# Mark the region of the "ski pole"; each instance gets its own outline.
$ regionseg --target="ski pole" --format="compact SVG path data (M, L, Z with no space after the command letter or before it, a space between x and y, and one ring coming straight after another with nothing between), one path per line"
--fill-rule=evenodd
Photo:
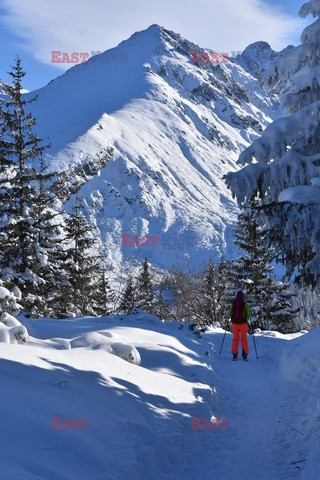
M225 328L225 331L222 342L219 354L221 354L222 350L226 335L226 331L227 332Z
M253 338L256 354L256 359L258 359L258 357L256 345L254 333L254 331L252 331Z

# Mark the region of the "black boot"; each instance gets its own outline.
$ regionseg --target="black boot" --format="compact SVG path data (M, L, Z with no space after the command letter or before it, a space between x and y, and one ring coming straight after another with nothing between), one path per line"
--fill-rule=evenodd
M233 361L236 361L237 359L238 354L236 353L234 354L233 355Z

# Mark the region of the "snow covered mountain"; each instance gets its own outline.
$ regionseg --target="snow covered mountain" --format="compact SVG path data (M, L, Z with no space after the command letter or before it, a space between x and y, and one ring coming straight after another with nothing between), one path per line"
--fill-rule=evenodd
M291 44L280 52L274 51L267 42L261 41L254 43L250 45L239 55L235 59L236 62L257 79L262 80L263 74L267 71L271 64L284 55L288 51L294 48Z
M194 268L209 260L234 255L232 240L232 228L238 209L224 183L223 176L228 172L237 169L236 161L241 151L250 144L279 113L279 105L276 96L268 95L260 88L255 69L244 62L244 58L226 63L192 63L192 51L205 51L177 34L154 24L146 30L136 33L117 47L91 58L85 63L75 66L43 88L29 95L38 94L38 100L31 107L37 119L38 134L53 144L49 157L51 169L69 173L69 179L60 194L70 209L74 203L73 193L80 188L80 195L85 198L85 207L89 220L98 227L109 263L114 267L133 257L140 259L147 255L149 261L160 268L169 268L174 262L185 268ZM144 246L122 245L123 234L140 237L148 235L158 237ZM265 46L262 42L251 49L259 61L264 58Z

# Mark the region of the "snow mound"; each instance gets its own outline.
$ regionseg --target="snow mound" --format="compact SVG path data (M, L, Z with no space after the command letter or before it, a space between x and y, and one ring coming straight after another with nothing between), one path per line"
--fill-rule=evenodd
M29 340L29 336L26 327L21 324L16 318L9 314L5 312L3 312L0 318L0 342L7 343L16 343L23 344Z
M31 336L29 337L28 346L31 347L38 347L46 349L61 350L71 350L71 346L69 341L67 339L61 338L44 339L46 340L39 339Z
M306 452L304 467L301 473L301 480L319 479L319 429L320 411L319 390L320 364L320 326L289 343L287 349L282 349L280 354L279 369L283 379L290 387L291 399L289 399L288 411L295 413L290 419L293 424L294 428L302 433L298 439L296 436L295 449Z
M109 338L113 338L115 336L111 333L106 331L98 331L97 333L101 335Z
M108 335L104 336L97 332L90 332L85 334L84 334L70 341L72 349L73 348L77 348L86 347L90 349L97 349L102 348L102 345L109 345L109 341L104 337L108 337L110 338Z
M137 349L133 346L126 344L118 342L116 343L111 343L112 353L115 355L131 363L133 363L139 366L141 362L141 358L139 353Z
M7 312L3 312L1 315L0 321L5 325L8 327L13 327L20 326L21 324L17 319L8 313ZM2 288L1 286L0 288Z
M114 343L109 339L112 338L112 334L104 331L105 332L93 332L87 333L78 337L70 341L71 348L87 348L93 350L104 350L121 358L131 363L139 365L141 361L140 355L138 351L134 346L124 343L116 342Z
M55 348L59 350L70 350L71 348L70 342L66 339L62 338L52 338L51 340L55 345L54 349Z

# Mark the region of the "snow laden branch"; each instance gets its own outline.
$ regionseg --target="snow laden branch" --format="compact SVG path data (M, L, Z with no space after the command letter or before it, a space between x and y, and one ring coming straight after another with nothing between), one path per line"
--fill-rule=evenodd
M319 37L320 39L320 19L319 19L311 25L306 27L301 36L302 45L285 51L276 61L271 64L262 77L262 84L265 89L270 90L274 88L280 81L289 81L287 88L287 92L284 96L281 103L283 108L292 113L316 101L319 97L320 74L318 65L319 61L318 54L320 46Z
M320 0L310 0L310 1L304 4L301 8L299 14L301 17L305 17L310 14L314 17L319 16L320 16Z
M258 139L240 155L238 162L241 165L250 164L254 159L258 161L267 163L270 160L277 160L286 153L289 149L294 147L294 150L300 150L314 142L314 137L320 124L320 100L312 104L287 117L276 120L270 125L266 129L262 136Z
M319 41L320 27L320 19L319 19L311 25L307 26L302 33L300 38L302 43L308 43L317 42Z
M290 150L284 154L282 158L277 161L268 164L264 163L253 163L245 167L236 173L231 172L226 175L226 182L234 197L237 198L239 206L244 206L248 204L257 191L264 204L278 201L282 202L289 201L283 194L293 187L301 189L303 185L307 188L312 190L315 199L316 196L315 191L320 198L320 190L316 184L316 178L320 176L320 154L309 156L305 156L297 152ZM290 201L293 201L293 195L290 195ZM297 201L299 196L296 196Z
M320 278L320 227L319 204L314 203L305 205L300 203L283 202L285 203L270 204L261 209L261 218L268 229L268 233L270 241L277 251L285 254L286 258L287 274L292 275L297 266L299 268L296 272L297 276L303 275L304 279L309 278L311 283ZM320 196L320 188L319 190L318 199Z
M318 100L320 96L320 67L311 68L310 66L304 66L300 71L293 75L291 82L291 87L287 94L282 98L281 104L284 109L293 113L300 109L312 104Z
M291 78L291 76L300 70L302 66L307 65L313 57L314 53L312 46L308 43L289 50L278 58L275 62L271 64L262 77L262 86L269 90L273 89L280 81L284 79L286 80Z

